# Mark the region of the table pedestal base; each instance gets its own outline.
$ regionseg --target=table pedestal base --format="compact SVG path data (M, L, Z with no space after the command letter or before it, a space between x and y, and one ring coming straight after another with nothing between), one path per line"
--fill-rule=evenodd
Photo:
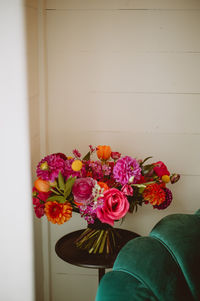
M77 266L88 268L93 268L98 269L99 282L105 273L105 269L112 268L117 255L122 247L130 240L140 236L136 233L130 231L117 228L116 230L119 234L121 238L118 245L112 254L90 254L86 251L80 248L76 247L75 241L81 234L85 230L79 230L68 234L59 239L56 244L55 249L57 255L64 261Z
M100 268L99 267L98 272L99 284L101 279L104 275L105 273L105 268Z

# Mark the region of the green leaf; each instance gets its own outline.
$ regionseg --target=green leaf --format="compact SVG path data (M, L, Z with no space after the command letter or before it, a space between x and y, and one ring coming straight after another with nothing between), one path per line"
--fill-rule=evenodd
M91 155L90 151L84 156L85 157L81 160L86 161L90 160L90 155Z
M60 196L60 193L52 188L49 190L56 194Z
M144 187L140 187L139 189L139 193L142 194L144 191L146 187L145 185Z
M139 164L142 165L148 160L154 157L150 156L146 158Z
M152 164L148 164L150 165L146 165L142 167L142 174L144 175L149 173L154 167L154 165Z
M65 203L66 201L65 197L63 196L52 196L48 198L47 201L58 201L60 203Z
M61 173L62 172L59 172L58 179L58 184L60 189L64 191L65 189L65 184L64 179Z
M68 179L65 185L64 195L66 199L70 194L72 189L72 187L76 179L76 177L72 177L68 178Z

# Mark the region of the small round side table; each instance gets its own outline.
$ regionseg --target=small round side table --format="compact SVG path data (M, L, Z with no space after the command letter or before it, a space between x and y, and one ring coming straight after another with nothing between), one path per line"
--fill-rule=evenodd
M105 273L105 269L112 268L115 260L121 248L130 240L140 236L139 234L123 229L115 228L118 232L121 238L120 239L117 247L114 254L90 254L86 251L77 247L74 242L80 235L85 229L72 232L64 236L57 241L55 248L56 253L61 259L70 264L86 268L93 268L98 270L99 282Z

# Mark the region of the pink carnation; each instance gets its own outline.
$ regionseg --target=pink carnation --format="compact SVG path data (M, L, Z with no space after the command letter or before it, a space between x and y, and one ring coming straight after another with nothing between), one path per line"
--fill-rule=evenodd
M101 208L97 208L97 216L99 220L103 223L106 223L111 225L112 226L114 225L114 221L117 220L121 219L127 213L129 209L129 203L126 197L122 192L115 188L112 188L104 192L103 200L104 202L102 207Z
M121 190L125 195L129 196L133 196L133 187L132 189L131 185L125 184L121 189Z
M72 191L72 192L74 196L74 200L79 203L87 205L93 198L93 194L92 194L94 186L95 186L96 182L95 180L89 177L85 178L80 178L76 180L73 186Z

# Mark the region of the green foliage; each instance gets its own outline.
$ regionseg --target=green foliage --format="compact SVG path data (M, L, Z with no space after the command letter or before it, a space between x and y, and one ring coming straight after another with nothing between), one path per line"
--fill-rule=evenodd
M69 177L65 184L64 195L66 199L70 194L72 189L72 187L76 179L76 177Z
M89 161L90 159L91 154L90 151L84 156L85 157L81 160L85 161Z
M59 195L61 196L55 195L50 197L46 200L49 201L56 201L60 203L65 203L66 201L66 199L64 197L64 196Z
M153 164L147 164L149 165L141 166L142 170L142 175L144 176L151 172L153 170L154 166Z
M62 172L59 172L58 179L58 184L59 188L63 191L65 190L65 184L64 179L61 173Z
M140 167L141 166L148 160L154 157L150 156L146 158L140 163Z
M47 199L49 200L47 201L59 201L57 202L62 203L66 202L66 199L69 198L67 201L71 202L73 201L73 197L69 194L71 194L72 187L76 179L76 177L69 177L66 182L60 171L59 173L56 187L50 189L55 194Z
M136 186L134 186L134 195L132 196L128 196L127 198L129 202L130 206L129 208L129 212L133 213L135 210L137 213L138 207L138 206L142 206L142 205L144 201L142 196L141 189L145 189L145 185L141 184L140 184ZM141 187L138 187L139 186Z

